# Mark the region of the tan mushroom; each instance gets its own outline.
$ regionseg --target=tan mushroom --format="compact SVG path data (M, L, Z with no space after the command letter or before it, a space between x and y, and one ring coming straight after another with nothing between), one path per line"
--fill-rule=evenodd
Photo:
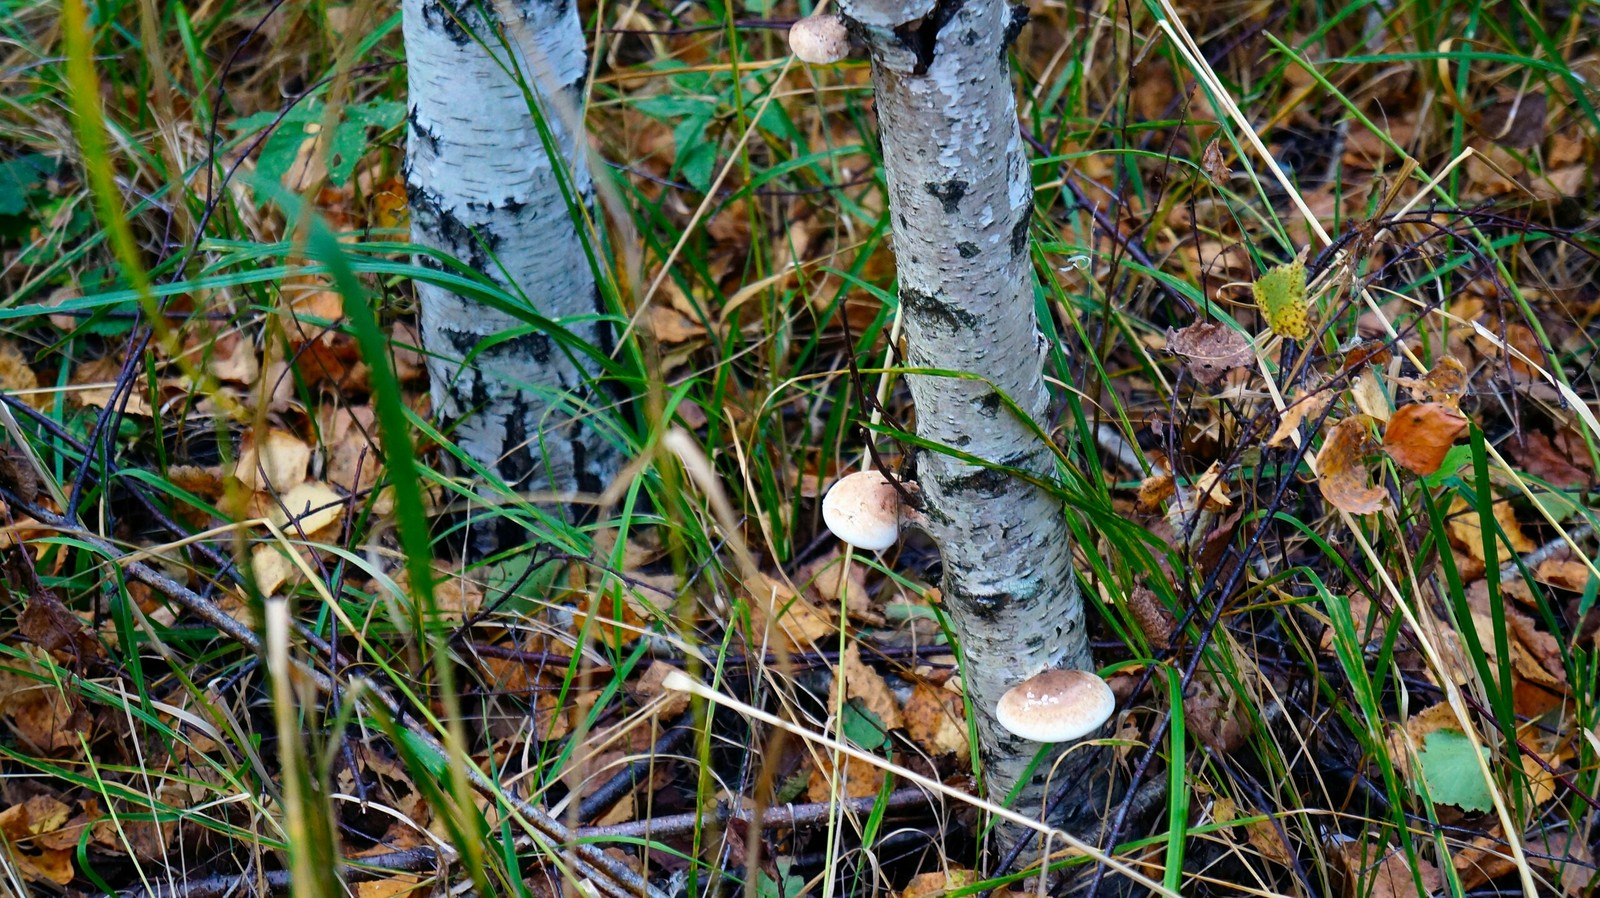
M1001 726L1015 735L1034 742L1053 743L1072 741L1096 732L1110 717L1115 709L1115 695L1103 679L1091 671L1071 670L1045 670L1004 693L997 703L995 714Z
M788 39L791 50L801 61L815 65L826 65L840 62L848 56L850 49L849 36L842 17L837 15L819 15L798 20L790 29Z
M893 546L898 538L900 526L900 496L894 485L877 469L851 473L837 481L824 498L822 508L824 522L830 532L844 542L856 548L871 551L883 551Z

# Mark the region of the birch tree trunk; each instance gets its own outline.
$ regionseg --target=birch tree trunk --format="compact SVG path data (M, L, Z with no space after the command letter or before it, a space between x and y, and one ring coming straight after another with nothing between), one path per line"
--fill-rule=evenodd
M589 208L594 193L580 135L555 110L576 108L585 72L585 44L574 0L403 0L403 31L409 70L409 126L407 180L414 242L446 253L528 299L534 312L557 322L603 311L592 269L559 182L557 165L566 169L578 202ZM558 492L601 491L616 473L619 453L595 429L574 418L595 396L588 383L593 372L545 332L529 331L517 317L418 280L421 332L428 359L435 412L460 447L518 490ZM536 88L561 157L547 155L523 84ZM611 335L607 324L564 321L580 340L609 350ZM437 267L435 260L419 255L418 263ZM485 345L511 331L520 335Z
M1013 34L1013 12L1000 0L841 0L842 9L869 48L887 183L909 366L973 372L989 382L908 374L919 436L987 461L1050 477L1055 469L1051 451L995 393L1000 391L1041 424L1050 399L1042 377L1046 348L1036 320L1028 232L1032 211L1032 185L1017 121L1006 51ZM1005 474L930 451L917 459L925 525L944 557L943 601L966 656L962 679L975 711L989 797L1001 802L1020 785L1014 808L1035 817L1042 812L1044 781L1074 784L1068 800L1051 821L1092 839L1105 798L1102 753L1079 748L1052 772L1053 754L1024 782L1025 769L1041 746L1012 736L994 718L995 703L1006 690L1044 668L1092 668L1062 505L1045 491ZM1012 828L999 834L1002 850L1024 834Z

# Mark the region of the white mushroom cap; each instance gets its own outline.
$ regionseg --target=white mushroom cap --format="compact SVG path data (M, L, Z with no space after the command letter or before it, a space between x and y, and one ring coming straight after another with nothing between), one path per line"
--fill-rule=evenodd
M823 519L830 532L844 542L856 548L872 551L882 551L894 545L898 538L900 523L900 498L895 486L877 469L851 473L837 481L825 496L822 506Z
M1115 711L1115 695L1103 679L1091 671L1071 670L1045 670L1006 692L998 701L995 712L999 724L1014 735L1034 742L1055 743L1076 740L1097 731Z
M838 15L820 15L801 19L791 26L788 37L790 47L793 53L804 62L816 65L834 64L846 58L850 50L849 36L842 17Z

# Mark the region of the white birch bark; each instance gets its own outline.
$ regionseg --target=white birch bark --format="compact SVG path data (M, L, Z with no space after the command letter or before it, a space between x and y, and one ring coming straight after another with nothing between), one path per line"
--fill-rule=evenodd
M908 365L976 373L989 382L920 375L908 376L920 436L978 458L1049 477L1054 464L1050 450L995 394L1001 390L1036 422L1043 422L1049 399L1043 378L1046 347L1034 312L1034 279L1027 245L1033 195L1006 58L1014 14L1001 0L840 0L869 49L887 181ZM1073 578L1070 540L1061 503L1028 482L931 451L918 457L923 524L942 550L944 602L964 652L963 683L973 704L989 796L1000 802L1021 782L1016 808L1027 815L1041 814L1044 783L1076 782L1066 806L1051 820L1093 838L1106 783L1094 775L1100 753L1079 748L1052 772L1053 755L1024 783L1025 768L1041 747L1003 731L994 718L995 704L1004 691L1044 668L1092 668L1079 592ZM1001 831L1001 847L1008 847L1021 832Z
M603 311L590 265L557 178L557 165L567 169L579 203L590 207L593 190L580 136L556 112L559 103L575 108L585 73L585 42L574 0L403 0L403 30L409 69L409 120L407 178L414 241L452 256L527 299L536 313L566 325L579 339L609 351L611 335L607 325L570 320ZM482 349L483 341L526 326L514 316L418 280L421 332L428 359L435 412L462 449L520 491L601 491L617 471L618 453L596 430L574 417L597 398L586 381L592 372L548 334L533 331ZM553 160L546 152L520 80L536 88L561 157ZM438 265L421 255L418 264Z

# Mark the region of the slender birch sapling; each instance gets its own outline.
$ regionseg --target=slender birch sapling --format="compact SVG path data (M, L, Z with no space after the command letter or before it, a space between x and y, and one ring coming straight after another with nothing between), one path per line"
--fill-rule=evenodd
M1054 473L1054 455L1029 422L1043 423L1049 399L1043 376L1046 347L1036 319L1029 242L1033 187L1018 125L1006 50L1022 19L1000 0L841 0L841 12L870 55L890 207L908 366L976 374L979 379L908 374L919 437L989 463L977 466L945 452L926 452L917 463L922 505L913 522L931 534L943 554L943 601L964 653L963 682L974 711L989 796L1031 816L1043 813L1045 782L1072 787L1049 821L1093 839L1108 783L1102 752L1079 747L1058 764L1056 751L1027 773L1042 744L1014 736L996 720L996 704L1009 689L1043 670L1092 668L1062 503L1049 492L992 466L1005 466L1048 480ZM1018 827L1000 828L1002 850L1025 835ZM1021 415L1001 400L1008 396Z

